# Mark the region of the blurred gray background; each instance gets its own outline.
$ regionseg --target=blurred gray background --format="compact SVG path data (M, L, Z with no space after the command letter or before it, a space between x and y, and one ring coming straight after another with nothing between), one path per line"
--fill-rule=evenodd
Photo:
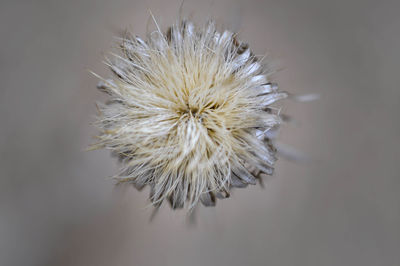
M153 222L149 223L148 190L138 192L132 188L116 189L108 178L117 171L118 165L107 151L85 152L97 130L90 125L96 112L94 101L104 101L104 96L95 89L98 80L87 69L107 77L109 70L100 62L114 44L114 36L126 28L144 37L150 9L164 29L176 19L181 1L89 0L52 1L26 0L1 0L0 8L0 265L51 265L114 266L137 265L141 266L260 265L285 266L293 265L312 266L358 265L363 266L400 266L400 166L400 89L400 1L325 0L235 1L185 1L183 11L199 23L212 16L221 24L240 32L241 39L246 40L257 54L269 53L271 59L281 70L274 77L282 89L298 94L319 93L322 99L309 103L286 102L284 111L294 117L295 123L284 126L279 140L296 148L313 158L310 163L296 163L284 160L278 162L275 176L268 180L265 190L257 186L235 191L230 199L218 202L217 208L199 208L195 224L188 223L183 212L173 212L165 205Z

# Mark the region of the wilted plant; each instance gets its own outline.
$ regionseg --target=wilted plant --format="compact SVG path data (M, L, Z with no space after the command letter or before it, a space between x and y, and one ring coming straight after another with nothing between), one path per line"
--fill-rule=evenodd
M115 178L120 182L130 182L140 189L148 184L151 189L150 199L154 205L159 206L166 198L174 209L186 206L190 210L200 201L207 206L215 205L216 198L224 198L229 196L231 187L245 187L249 184L255 184L262 174L272 175L276 156L276 150L273 145L270 133L278 128L281 122L278 109L271 106L277 101L286 97L286 93L278 91L278 87L268 80L268 71L259 58L252 53L247 44L240 41L235 34L229 31L218 32L214 22L209 22L202 27L197 27L189 20L183 20L172 26L163 34L157 25L157 30L149 34L145 40L128 34L121 39L120 54L106 62L116 76L112 79L102 79L98 87L110 96L105 105L100 105L97 125L101 132L93 148L105 148L110 150L120 158L123 168Z

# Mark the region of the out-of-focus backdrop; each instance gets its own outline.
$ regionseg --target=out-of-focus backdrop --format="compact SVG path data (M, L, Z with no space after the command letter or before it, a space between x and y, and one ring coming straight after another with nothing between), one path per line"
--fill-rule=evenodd
M183 212L173 212L165 205L151 223L147 189L140 193L132 188L116 189L108 178L117 172L118 165L107 151L85 152L97 130L90 125L96 112L94 101L104 101L104 96L96 90L97 79L89 73L88 68L105 77L110 73L101 61L115 43L114 37L126 28L144 37L150 9L163 29L176 20L181 1L89 0L1 0L0 8L0 265L139 266L265 265L338 266L396 266L400 265L400 87L400 1L328 0L203 1L185 0L182 12L200 23L214 17L220 24L239 32L241 39L246 40L257 54L269 54L276 67L282 69L273 76L282 89L296 94L319 93L320 100L309 103L286 102L284 111L294 117L294 122L284 126L279 139L312 157L309 162L299 163L283 160L278 161L275 176L268 180L264 189L257 186L235 191L230 199L219 201L216 208L199 208L195 223L188 223Z

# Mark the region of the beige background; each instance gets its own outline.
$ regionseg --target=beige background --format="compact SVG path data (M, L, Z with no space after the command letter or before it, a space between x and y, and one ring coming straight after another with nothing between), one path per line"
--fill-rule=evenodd
M143 36L150 8L163 28L175 20L180 1L143 1L125 0L77 1L2 0L0 6L0 265L83 265L198 266L202 265L343 266L400 266L400 183L399 178L400 138L400 73L400 1L331 0L231 1L185 1L184 12L201 22L213 16L218 22L239 31L241 38L248 41L257 54L268 52L277 66L284 68L274 76L281 88L297 94L317 92L321 95L320 101L304 104L287 101L284 110L295 118L295 123L284 126L280 140L297 148L313 158L309 163L278 162L275 177L268 180L266 189L258 187L234 191L232 198L218 202L216 209L199 209L196 224L188 225L183 212L171 212L166 205L150 224L151 209L146 209L148 191L138 192L132 189L116 190L107 178L117 171L117 164L107 151L83 152L97 132L89 123L94 121L95 101L103 101L104 97L95 88L97 80L87 72L87 68L106 76L109 71L101 63L103 54L111 49L116 32L127 27Z

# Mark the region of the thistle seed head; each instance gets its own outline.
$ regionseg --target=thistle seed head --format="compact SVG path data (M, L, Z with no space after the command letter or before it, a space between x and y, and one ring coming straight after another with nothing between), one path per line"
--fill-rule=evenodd
M134 184L139 189L147 185L151 188L150 199L155 206L159 206L164 200L168 200L173 208L187 207L191 209L200 201L207 206L214 206L217 198L228 197L231 187L245 187L249 184L255 184L261 173L272 175L276 151L268 134L279 126L281 121L276 108L270 107L273 103L286 97L286 93L278 91L277 85L269 82L265 68L260 61L250 50L246 44L238 40L236 35L229 31L218 32L213 22L209 22L202 27L196 27L191 21L183 20L172 26L164 33L158 30L149 34L145 40L128 34L121 39L120 53L106 63L115 75L113 79L102 79L98 87L110 96L105 105L100 105L97 125L100 130L98 141L92 148L107 148L120 158L123 166L120 173L114 177L120 182L128 182Z

